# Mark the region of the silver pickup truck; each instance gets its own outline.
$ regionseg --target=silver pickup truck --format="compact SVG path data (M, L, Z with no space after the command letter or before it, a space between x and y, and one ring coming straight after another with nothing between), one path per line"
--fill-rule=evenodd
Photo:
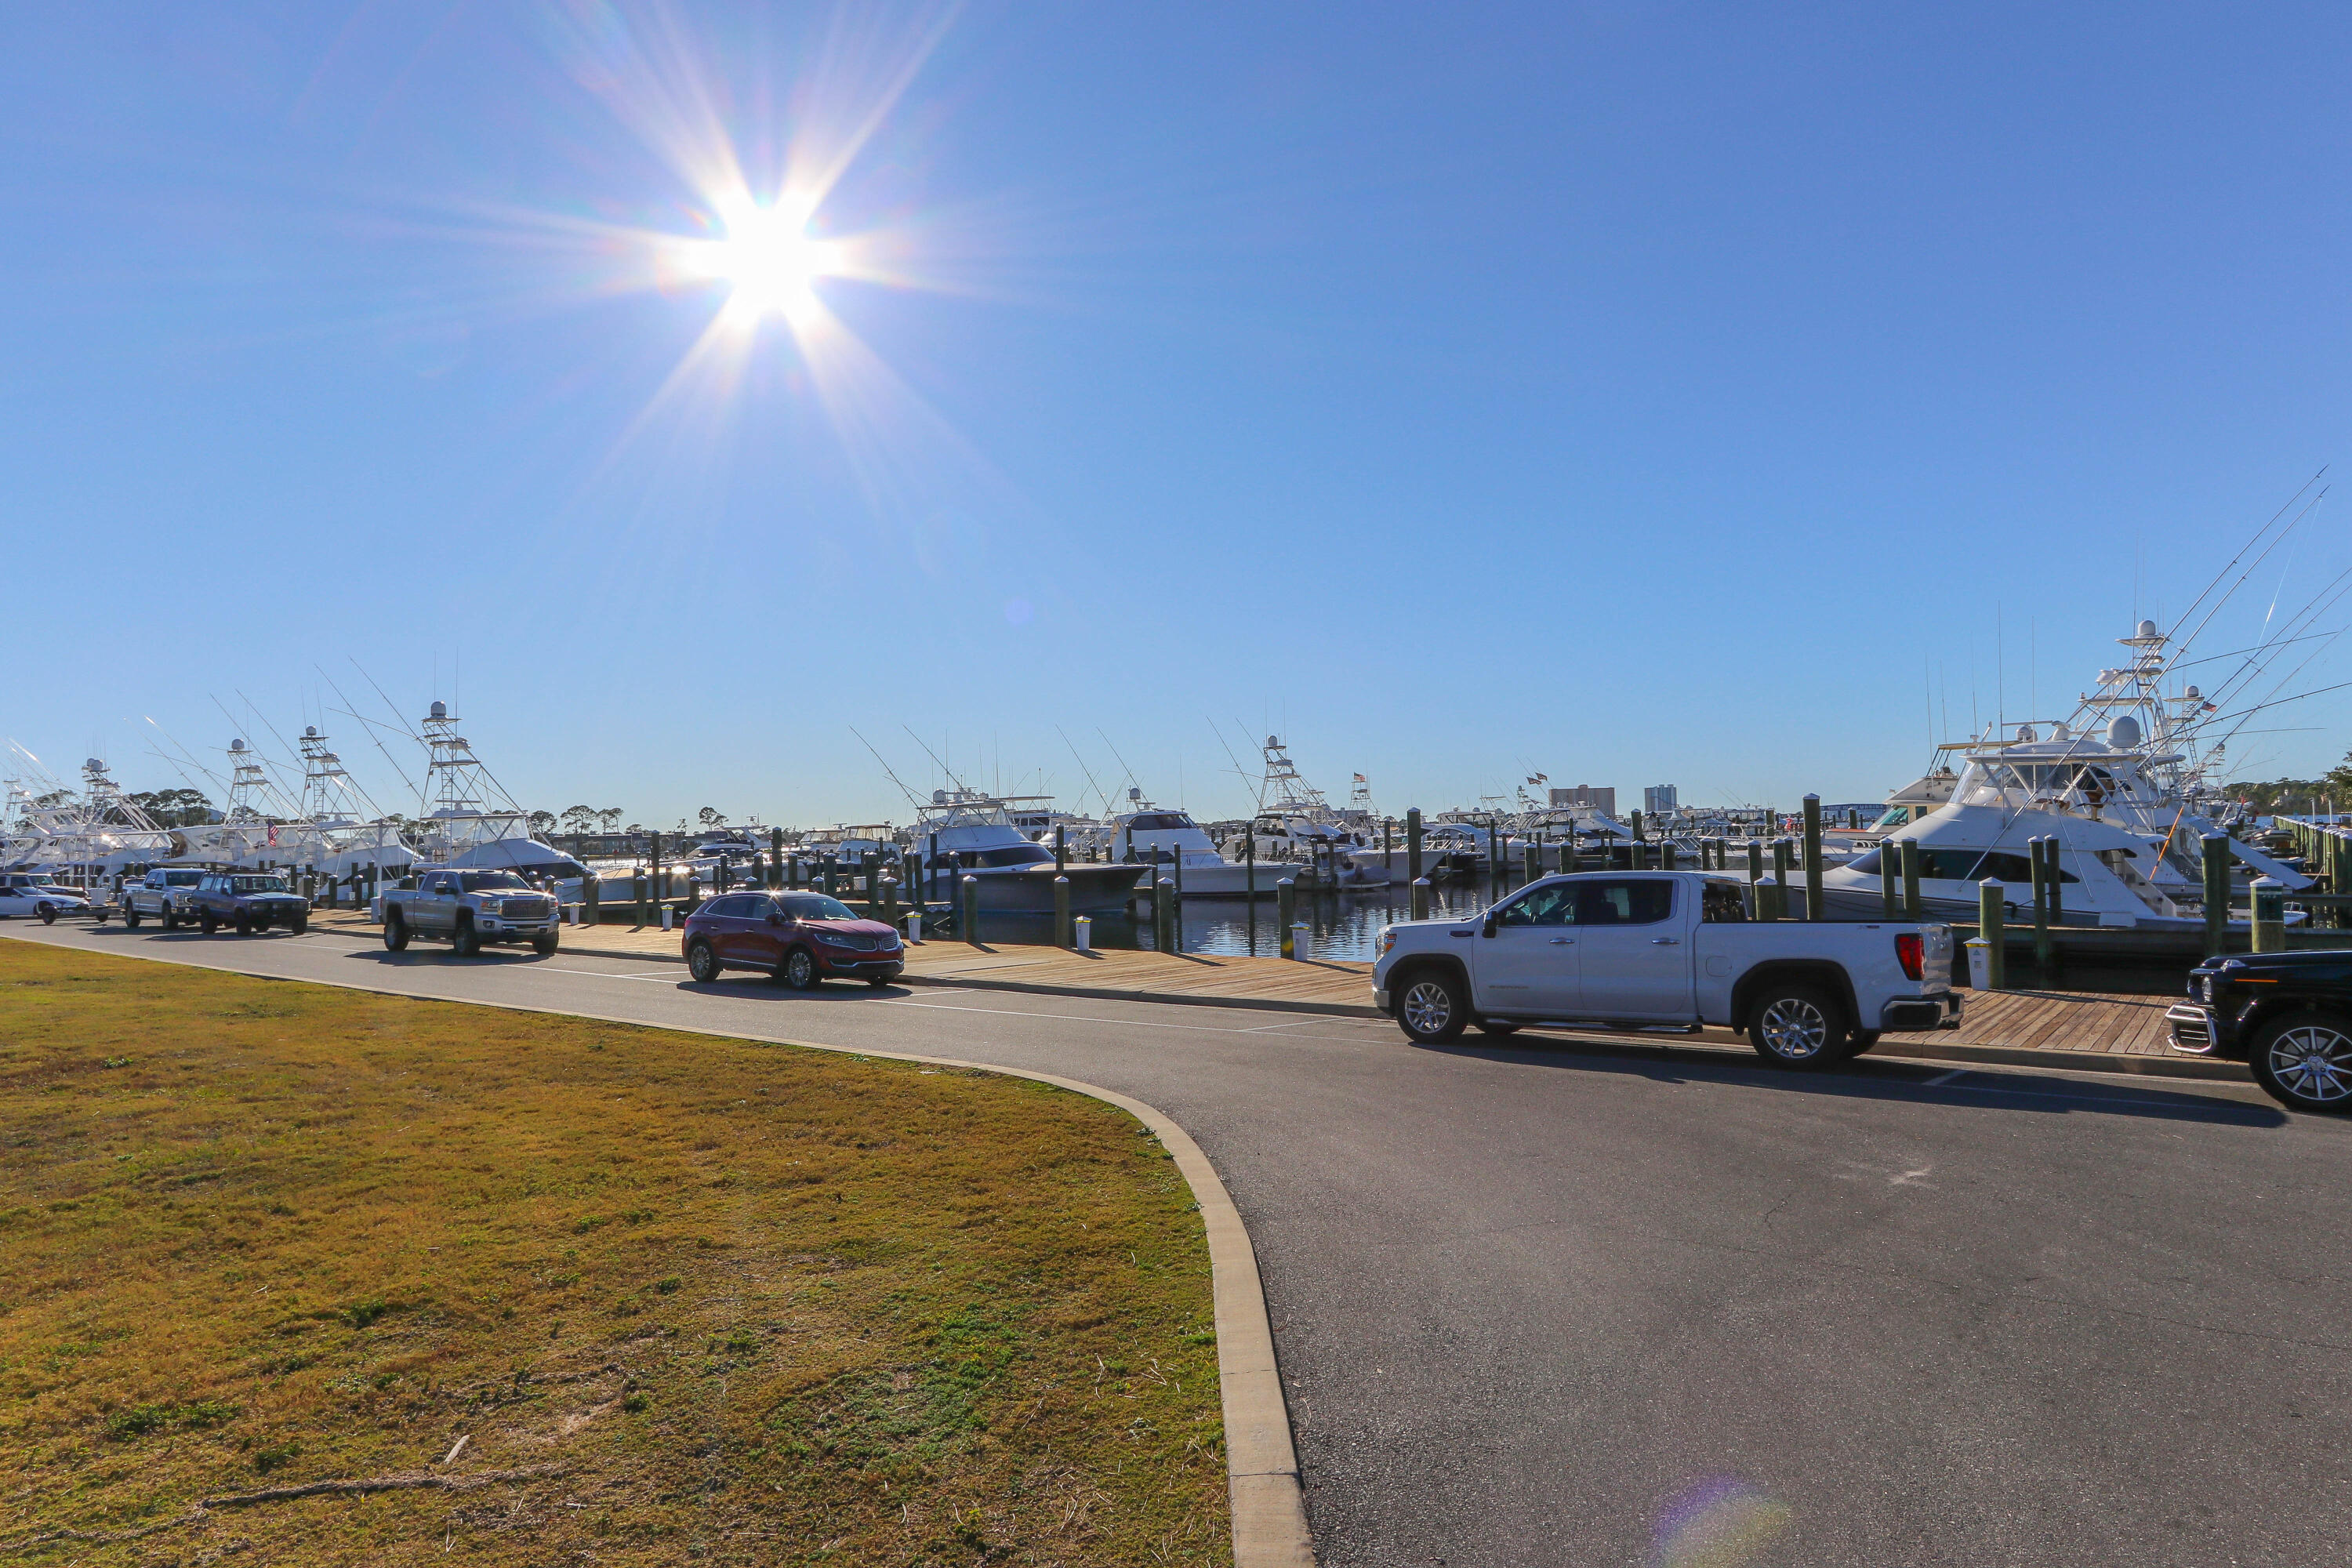
M136 930L147 917L156 918L168 931L185 921L193 923L195 918L191 900L205 872L199 867L172 866L153 868L141 880L125 883L121 899L124 925Z
M458 956L472 956L489 942L528 942L541 955L553 954L559 945L560 914L555 897L532 888L511 870L445 869L422 872L414 889L389 889L381 895L383 944L392 951L404 951L413 936L448 941Z
M1453 1040L1470 1024L1499 1036L1530 1024L1599 1023L1618 1026L1725 1026L1745 1032L1759 1055L1780 1066L1811 1068L1846 1059L1874 1046L1882 1031L1957 1027L1961 1003L1950 987L1951 934L1944 925L1748 921L1743 884L1727 877L1695 872L1601 872L1547 878L1467 919L1405 922L1382 929L1373 972L1374 1002L1418 1042Z

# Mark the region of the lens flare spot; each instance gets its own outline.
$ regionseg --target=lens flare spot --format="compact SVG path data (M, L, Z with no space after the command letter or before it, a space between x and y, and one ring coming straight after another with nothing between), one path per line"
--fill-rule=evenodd
M1660 1514L1651 1560L1654 1568L1738 1568L1787 1530L1793 1515L1787 1506L1731 1478L1714 1478L1699 1482L1671 1500Z
M769 204L732 203L720 213L722 237L691 242L683 260L689 275L729 286L727 313L737 324L751 325L768 316L780 315L796 328L807 327L824 314L814 284L821 279L840 274L845 268L842 245L810 235L811 208L805 201L785 196Z

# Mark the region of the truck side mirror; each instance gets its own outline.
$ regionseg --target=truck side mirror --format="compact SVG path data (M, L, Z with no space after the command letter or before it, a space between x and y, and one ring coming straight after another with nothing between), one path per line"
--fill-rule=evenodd
M1481 933L1483 937L1491 938L1496 936L1497 927L1495 916L1489 912L1483 921Z

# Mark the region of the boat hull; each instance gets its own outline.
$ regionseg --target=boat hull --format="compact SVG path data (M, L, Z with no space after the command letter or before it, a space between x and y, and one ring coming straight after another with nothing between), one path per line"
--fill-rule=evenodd
M1055 911L1055 869L1050 864L1034 867L980 868L967 872L933 874L926 879L925 889L928 901L961 906L962 876L974 878L982 914L1022 913L1052 915ZM1069 879L1070 909L1073 914L1105 915L1122 913L1148 868L1140 865L1072 864L1060 873Z

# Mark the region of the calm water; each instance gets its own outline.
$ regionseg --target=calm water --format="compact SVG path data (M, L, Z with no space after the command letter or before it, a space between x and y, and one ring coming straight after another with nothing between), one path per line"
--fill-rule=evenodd
M1390 889L1301 895L1297 918L1310 927L1308 957L1342 961L1370 962L1377 931L1383 925L1410 917L1409 889L1400 885ZM1182 910L1182 950L1217 955L1278 955L1277 905L1273 899L1188 899ZM1095 917L1092 936L1096 947L1149 950L1156 945L1148 911L1130 917ZM1051 916L983 915L981 940L1011 943L1044 943L1051 942ZM1483 880L1441 883L1433 889L1432 916L1472 913L1486 907L1496 897Z

